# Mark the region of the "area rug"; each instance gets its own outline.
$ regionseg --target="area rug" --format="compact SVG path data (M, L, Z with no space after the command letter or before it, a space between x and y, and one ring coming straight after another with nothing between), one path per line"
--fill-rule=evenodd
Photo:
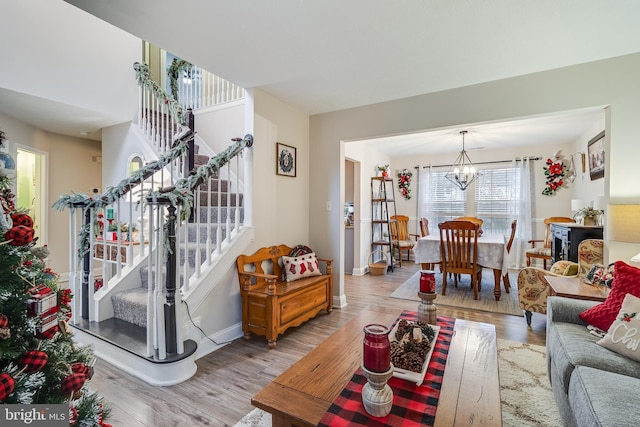
M500 382L503 426L544 427L556 427L563 425L558 411L548 379L545 355L545 347L506 340L498 338L499 378Z
M446 296L442 296L442 273L436 273L436 291L438 295L434 302L436 306L441 305L466 308L484 311L502 313L519 316L523 316L523 311L519 307L517 288L517 277L516 273L510 273L510 292L506 293L503 285L500 301L495 301L494 290L494 278L492 270L485 269L483 273L482 282L478 300L474 300L474 293L470 283L470 275L464 275L459 279L457 289L451 277L447 281ZM394 298L416 301L420 301L418 294L420 275L418 270L414 275L398 287L390 296Z
M546 371L545 348L541 346L516 342L498 338L499 381L500 381L503 427L556 427L562 424L552 393ZM259 409L255 408L234 426L237 427L264 427L271 426L271 415Z

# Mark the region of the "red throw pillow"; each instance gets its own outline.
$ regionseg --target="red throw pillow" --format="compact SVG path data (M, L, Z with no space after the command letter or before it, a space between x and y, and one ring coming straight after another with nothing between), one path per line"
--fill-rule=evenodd
M582 320L604 331L608 330L619 312L626 294L631 294L640 298L640 269L629 265L621 261L615 262L615 274L609 295L605 301L581 313L579 316Z

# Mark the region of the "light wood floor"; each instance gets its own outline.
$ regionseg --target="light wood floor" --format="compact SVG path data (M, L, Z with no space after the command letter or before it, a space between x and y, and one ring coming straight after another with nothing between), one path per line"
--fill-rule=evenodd
M166 387L155 387L135 378L101 360L96 364L94 377L89 383L90 387L101 394L113 410L109 422L115 427L217 426L233 425L254 408L249 401L253 395L368 305L379 305L399 309L417 310L418 303L388 297L394 290L418 270L418 266L412 263L403 263L403 267L382 276L345 276L345 289L348 305L329 314L323 311L319 316L297 328L290 329L278 339L276 349L268 350L265 337L254 337L248 342L239 339L221 349L198 360L198 370L195 376L182 384ZM527 327L523 317L459 309L452 309L442 306L437 309L439 315L495 324L499 338L541 345L545 345L546 321L545 316L534 313L531 327Z

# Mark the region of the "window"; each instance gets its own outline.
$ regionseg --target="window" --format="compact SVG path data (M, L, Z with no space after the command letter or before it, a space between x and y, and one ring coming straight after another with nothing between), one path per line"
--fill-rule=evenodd
M436 225L442 222L450 220L456 217L465 215L466 198L467 192L461 190L450 181L445 178L446 172L432 172L432 179L430 199L432 217L431 215L430 223Z
M486 233L495 234L510 234L511 221L518 216L519 200L520 176L519 169L510 168L504 168L483 170L477 179L475 185L475 195L474 206L475 215L484 219L483 229Z

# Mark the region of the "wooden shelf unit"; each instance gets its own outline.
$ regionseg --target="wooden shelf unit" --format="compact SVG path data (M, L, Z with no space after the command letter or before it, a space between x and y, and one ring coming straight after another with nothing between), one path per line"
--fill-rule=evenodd
M371 241L372 251L379 250L387 253L390 262L388 270L393 271L395 260L392 248L391 231L391 217L396 215L396 206L393 179L389 177L376 176L371 178L372 228Z

